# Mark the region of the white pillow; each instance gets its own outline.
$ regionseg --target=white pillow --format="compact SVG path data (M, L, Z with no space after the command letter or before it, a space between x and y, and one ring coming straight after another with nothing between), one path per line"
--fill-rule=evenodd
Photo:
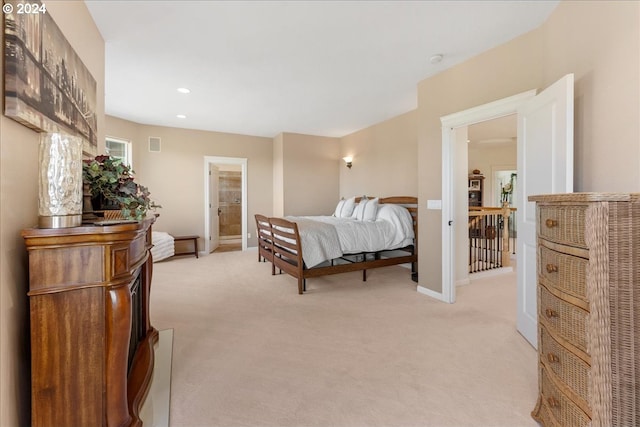
M344 199L340 200L334 212L334 217L345 218L351 217L355 208L355 196L345 200Z
M346 200L345 204L343 209L342 216L346 218L351 217L356 206L355 200L355 196L352 196Z
M373 199L369 199L363 198L357 206L354 213L354 217L358 220L363 221L375 221L377 213L379 202L378 198Z
M360 201L355 208L354 212L353 212L352 216L354 219L361 220L363 216L364 212L364 208L366 205L367 201L366 197L362 197Z
M368 202L365 204L362 221L375 221L379 204L379 198L375 198L366 201Z

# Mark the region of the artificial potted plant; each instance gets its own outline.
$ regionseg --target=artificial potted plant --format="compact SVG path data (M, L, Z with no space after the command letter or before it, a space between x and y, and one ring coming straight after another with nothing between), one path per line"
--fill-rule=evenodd
M121 159L104 155L100 155L83 163L83 181L89 187L94 211L100 211L119 210L121 218L139 220L143 219L149 209L160 207L151 200L148 189L134 181L133 170L127 165L122 163Z

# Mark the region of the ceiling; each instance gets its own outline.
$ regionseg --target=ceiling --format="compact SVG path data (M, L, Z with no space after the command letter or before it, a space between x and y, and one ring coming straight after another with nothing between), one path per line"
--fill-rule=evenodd
M558 1L274 1L130 1L86 0L88 8L106 43L106 114L139 123L271 137L284 132L340 137L417 108L417 82L539 26L557 5ZM429 58L436 54L443 54L442 62L432 64ZM190 88L190 94L177 93L178 87Z
M507 144L516 144L517 138L517 114L513 114L506 116L474 124L469 126L467 135L469 142L469 148L479 148L501 146Z

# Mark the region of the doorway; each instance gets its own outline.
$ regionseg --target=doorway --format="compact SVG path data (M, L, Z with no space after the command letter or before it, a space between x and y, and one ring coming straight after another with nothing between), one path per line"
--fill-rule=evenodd
M213 252L224 252L242 250L242 173L240 165L232 164L215 164L218 168L218 183L217 188L218 192L219 232L219 245Z
M205 156L204 160L205 240L205 253L209 254L220 247L227 246L221 250L230 249L247 250L247 158L240 158Z
M483 184L479 191L473 192L469 189L470 205L471 207L471 194L480 193L481 208L474 208L479 216L470 217L469 222L472 228L472 218L478 224L495 224L499 232L496 240L486 240L477 235L478 229L469 231L467 245L476 246L469 251L470 258L473 254L476 260L494 256L499 262L495 264L475 263L470 259L469 279L472 280L480 275L489 275L502 274L511 270L514 264L516 251L516 216L517 190L516 186L517 172L517 114L511 114L506 116L469 125L467 139L469 179L480 178ZM513 210L509 216L505 217L495 209L503 209L506 205ZM476 232L475 239L471 239L472 231ZM508 231L508 239L504 237Z
M518 205L517 228L519 233L517 254L518 276L517 329L533 347L537 347L536 250L536 204L527 200L527 195L565 193L573 193L573 118L574 74L567 74L543 90L539 95L533 90L441 118L442 134L443 177L442 182L442 292L423 292L449 303L455 302L454 267L453 257L456 245L453 237L461 223L454 224L453 217L461 209L455 202L456 190L460 184L459 175L460 166L455 156L457 148L456 134L461 127L514 113L518 113L517 160L519 198Z
M442 247L443 259L442 282L442 292L438 293L427 289L418 289L422 292L444 302L455 303L455 273L457 254L453 251L459 251L462 231L466 227L454 227L454 222L450 218L456 218L456 222L461 223L461 218L468 218L468 203L455 202L462 186L466 188L468 160L466 155L462 156L457 155L461 150L461 144L466 144L466 132L463 142L459 137L459 129L478 123L510 115L517 113L519 107L535 96L537 90L532 90L450 115L441 118L442 128L442 153L443 159L442 168L443 172L442 187ZM467 153L466 147L462 150Z

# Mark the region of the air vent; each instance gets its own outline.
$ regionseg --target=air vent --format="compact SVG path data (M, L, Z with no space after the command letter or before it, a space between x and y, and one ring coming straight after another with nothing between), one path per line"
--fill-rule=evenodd
M160 152L161 150L161 138L159 137L149 137L149 152Z

